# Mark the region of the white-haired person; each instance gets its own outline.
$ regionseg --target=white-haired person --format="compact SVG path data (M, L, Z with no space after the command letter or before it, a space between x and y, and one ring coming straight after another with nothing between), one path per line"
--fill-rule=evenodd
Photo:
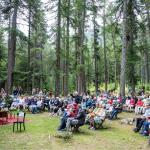
M106 111L104 103L103 105L99 105L99 108L93 113L92 114L90 120L90 129L95 129L95 126L94 128L95 124L100 124L104 121L106 116Z

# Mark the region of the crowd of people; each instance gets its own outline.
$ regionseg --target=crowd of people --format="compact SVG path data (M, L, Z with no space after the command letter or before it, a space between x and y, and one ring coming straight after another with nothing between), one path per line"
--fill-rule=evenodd
M98 94L92 94L88 91L80 96L78 92L75 92L65 97L55 97L52 92L45 92L47 91L33 88L31 96L22 96L22 88L18 88L13 91L11 107L8 109L16 109L21 106L29 111L34 114L47 110L48 110L49 114L53 116L60 116L60 124L57 130L67 130L67 131L71 130L71 127L79 127L85 124L89 124L89 129L95 130L98 125L102 125L106 118L110 120L116 119L119 113L123 111L135 112L136 115L138 115L136 119L136 127L133 131L138 132L145 136L149 135L150 117L150 100L149 95L144 94L140 96L128 96L124 98L117 96L110 92L111 93L102 92ZM1 89L0 100L0 108L4 108L5 104L4 100L6 95L4 89Z

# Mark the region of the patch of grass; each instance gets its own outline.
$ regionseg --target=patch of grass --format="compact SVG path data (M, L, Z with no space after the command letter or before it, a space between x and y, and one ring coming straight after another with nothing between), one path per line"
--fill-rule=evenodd
M120 120L110 121L106 120L104 124L104 129L101 129L94 131L89 130L87 125L80 128L80 132L74 133L71 135L63 133L58 133L57 128L59 124L59 117L52 117L48 116L48 113L44 113L40 114L27 114L27 119L31 121L26 123L26 132L18 132L12 133L12 125L0 126L0 150L56 150L60 150L58 149L65 150L139 150L137 149L144 150L148 150L147 143L148 145L148 138L143 137L137 133L132 132L133 126L127 125L121 125ZM133 117L133 113L123 113L118 116L122 118L129 117Z

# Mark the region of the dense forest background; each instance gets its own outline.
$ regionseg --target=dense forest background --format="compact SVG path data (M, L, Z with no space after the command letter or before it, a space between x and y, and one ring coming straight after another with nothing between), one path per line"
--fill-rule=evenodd
M70 92L76 90L82 93L89 89L94 91L103 90L118 90L121 95L125 96L125 88L130 88L133 92L145 85L146 90L150 90L150 33L150 0L0 0L0 87L5 88L8 93L12 92L13 87L20 86L25 90L23 91L30 93L32 88L37 88L51 90L57 95L61 94L66 95Z

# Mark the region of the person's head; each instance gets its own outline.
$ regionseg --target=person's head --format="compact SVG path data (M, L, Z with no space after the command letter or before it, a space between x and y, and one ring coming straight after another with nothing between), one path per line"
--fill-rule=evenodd
M76 90L74 93L74 96L77 96L78 94L78 92Z
M103 104L99 104L99 108L103 108Z
M100 104L98 103L96 103L96 108L99 108Z
M23 110L23 105L19 105L19 110Z
M78 108L81 109L81 104L78 104Z
M102 107L104 109L106 109L106 104L103 104Z

